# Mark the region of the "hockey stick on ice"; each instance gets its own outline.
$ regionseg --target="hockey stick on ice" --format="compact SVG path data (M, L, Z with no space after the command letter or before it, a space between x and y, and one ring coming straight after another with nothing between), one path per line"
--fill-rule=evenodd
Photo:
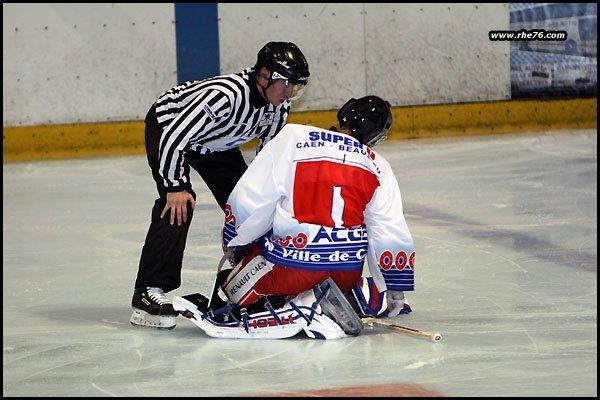
M386 328L413 336L427 339L433 342L439 342L443 339L441 333L435 332L428 332L402 326L383 320L376 318L363 318L362 321L367 324L374 324L386 327Z

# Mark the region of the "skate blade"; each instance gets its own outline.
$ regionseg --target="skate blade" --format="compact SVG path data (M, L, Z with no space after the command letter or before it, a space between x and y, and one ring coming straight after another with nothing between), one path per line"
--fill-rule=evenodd
M151 327L161 329L171 329L175 328L176 324L176 316L157 316L149 314L147 312L134 308L130 321L131 324L136 326Z

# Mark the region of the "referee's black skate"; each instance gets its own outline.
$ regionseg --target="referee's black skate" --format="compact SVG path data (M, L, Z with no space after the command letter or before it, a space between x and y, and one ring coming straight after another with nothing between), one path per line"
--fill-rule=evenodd
M178 312L174 310L172 303L165 295L161 288L135 288L132 301L133 312L130 321L132 325L145 326L166 329L173 329L176 325L176 319Z

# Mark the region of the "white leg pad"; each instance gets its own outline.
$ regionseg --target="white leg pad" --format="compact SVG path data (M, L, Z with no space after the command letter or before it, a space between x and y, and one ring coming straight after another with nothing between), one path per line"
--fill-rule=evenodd
M288 303L276 311L281 323L280 325L269 311L248 315L248 332L244 329L243 324L235 320L223 323L215 321L201 311L192 303L181 297L174 297L173 302L173 308L201 329L209 336L217 338L256 339L280 339L294 336L303 330L312 339L336 339L348 337L339 325L322 312L320 306L316 307L314 314L311 307L315 300L314 292L310 290L302 293L292 300L296 307L294 308Z
M241 322L230 317L222 322L220 317L217 321L206 309L200 310L195 304L183 297L174 297L173 302L173 308L200 328L209 336L223 338L270 339L278 339L291 337L304 330L310 338L321 339L337 339L359 334L362 329L362 323L345 299L333 281L329 278L314 288L301 293L278 310L264 311L249 315L245 314L247 323ZM317 294L324 297L316 304Z
M284 307L276 311L281 323L280 325L270 312L266 311L250 315L248 319L248 331L247 333L242 324L237 321L226 322L224 323L214 321L208 316L202 312L192 303L181 297L175 297L173 300L173 306L175 310L181 313L181 315L187 318L201 329L209 336L219 338L260 339L278 339L291 337L302 331L302 326L298 320L294 318L296 312L289 307Z
M306 334L311 338L318 339L340 339L348 336L336 322L323 313L320 304L316 308L316 312L314 313L310 322L300 316L298 320ZM312 311L311 305L317 300L312 289L300 294L292 300L303 313L307 317L309 317Z

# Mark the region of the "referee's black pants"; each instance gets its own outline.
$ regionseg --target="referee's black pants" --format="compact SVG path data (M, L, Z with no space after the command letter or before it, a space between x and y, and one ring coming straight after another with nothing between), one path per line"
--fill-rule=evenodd
M161 220L160 215L165 206L167 193L163 180L159 173L159 165L158 150L162 129L156 126L146 124L145 131L145 138L147 158L159 195L153 206L150 225L141 254L135 288L152 287L161 287L165 293L180 287L181 281L182 260L189 228L192 220L193 210L188 202L188 209L187 222L182 222L181 226L175 224L170 225L170 210ZM189 176L190 166L196 170L209 188L220 207L224 210L228 198L234 187L246 169L247 165L238 147L227 151L209 153L204 155L192 152L185 152L184 169L190 183L188 190L195 200L197 194L192 190Z

